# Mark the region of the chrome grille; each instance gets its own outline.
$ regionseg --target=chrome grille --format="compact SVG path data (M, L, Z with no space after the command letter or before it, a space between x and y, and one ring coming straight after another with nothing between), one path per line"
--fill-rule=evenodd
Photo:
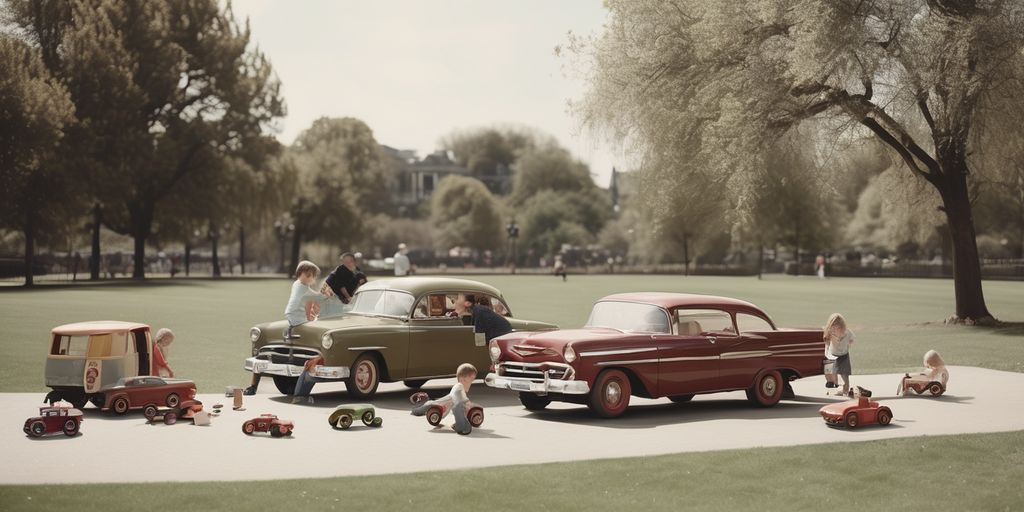
M318 350L306 347L274 344L260 347L256 356L257 359L266 360L278 364L285 364L302 365L308 360L321 355Z
M498 374L503 376L517 378L525 378L537 381L543 381L546 375L547 379L567 380L572 380L574 373L572 367L566 364L549 362L539 363L513 362L503 362L498 365Z

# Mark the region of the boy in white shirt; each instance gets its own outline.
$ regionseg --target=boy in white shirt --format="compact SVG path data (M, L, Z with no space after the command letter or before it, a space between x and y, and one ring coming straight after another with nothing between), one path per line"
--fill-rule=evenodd
M451 401L450 410L454 417L455 423L451 428L461 434L469 434L473 429L467 417L466 404L469 400L468 392L477 375L477 370L472 364L464 363L458 367L456 375L458 381L452 388L449 394L437 400L431 400L423 402L413 409L412 414L416 416L423 416L433 406L445 401Z

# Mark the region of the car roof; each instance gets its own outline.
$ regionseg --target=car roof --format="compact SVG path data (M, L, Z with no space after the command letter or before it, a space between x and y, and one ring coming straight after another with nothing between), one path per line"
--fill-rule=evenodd
M601 299L601 301L622 301L643 303L655 305L668 309L680 307L728 307L736 309L751 309L757 311L762 311L752 303L736 299L718 296L695 294L660 292L633 292L609 295Z
M484 293L501 297L500 291L491 285L472 280L444 277L426 277L412 276L387 279L373 280L360 287L359 291L386 289L404 291L416 296L435 291L464 291L476 293Z
M141 323L105 320L107 321L96 321L73 323L59 326L52 329L53 334L69 336L93 335L132 331L138 329L144 329L149 330L151 326Z

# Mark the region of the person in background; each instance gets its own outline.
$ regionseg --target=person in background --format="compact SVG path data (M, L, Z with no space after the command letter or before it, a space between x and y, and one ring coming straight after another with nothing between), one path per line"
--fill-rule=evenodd
M169 328L160 328L157 332L154 338L153 351L153 374L162 377L174 378L174 372L169 366L166 359L170 344L174 341L175 337L174 333Z
M340 265L333 270L325 280L320 290L326 297L323 313L325 317L339 316L349 312L352 307L351 302L357 288L367 281L366 276L356 264L356 255L346 252L339 257Z
M400 243L398 246L398 250L394 256L394 268L395 276L406 276L410 274L411 268L411 263L409 257L407 256L408 250L405 243Z
M563 281L567 281L567 273L566 266L561 257L561 255L556 255L555 260L553 266L553 271L555 276L562 276Z

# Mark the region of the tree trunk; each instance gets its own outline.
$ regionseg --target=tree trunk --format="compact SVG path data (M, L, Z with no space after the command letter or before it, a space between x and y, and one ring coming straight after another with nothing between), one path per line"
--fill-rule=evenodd
M246 256L245 258L246 238L244 226L240 226L239 231L239 257L240 271L243 276L246 272L245 265Z
M297 227L292 234L291 260L291 264L290 268L293 269L297 268L299 262L301 243L301 232ZM290 276L290 271L286 267L285 273Z
M190 274L191 254L191 248L192 250L191 239L185 241L184 264L184 271L187 278Z
M795 268L795 275L800 277L800 267L801 263L800 258L800 248L801 240L800 236L801 234L799 218L797 218L795 224L795 235L794 239L795 249L794 247L795 254L794 256L796 261Z
M90 280L98 280L100 277L100 265L101 261L100 244L100 229L102 222L102 208L100 204L95 203L93 210L92 241L90 263Z
M689 276L689 264L690 262L688 248L688 242L689 236L684 233L683 238L684 275L685 276Z
M129 207L129 211L132 219L132 231L134 241L133 268L133 273L132 277L135 279L145 279L145 245L151 231L153 214L152 203L143 201L141 205L134 207Z
M759 243L758 271L758 279L761 280L763 271L764 263L764 247L763 243Z
M984 321L992 319L985 303L981 281L980 260L978 252L972 211L967 184L968 169L965 162L945 168L944 186L940 190L953 248L953 273L955 296L955 314L959 320Z
M211 253L212 273L212 277L217 278L221 277L221 271L219 262L218 247L219 237L217 228L211 222L208 226L208 237L211 242Z
M26 213L24 230L25 244L24 264L25 278L24 286L29 287L34 284L33 265L34 261L35 239L35 223L36 213L31 205Z

